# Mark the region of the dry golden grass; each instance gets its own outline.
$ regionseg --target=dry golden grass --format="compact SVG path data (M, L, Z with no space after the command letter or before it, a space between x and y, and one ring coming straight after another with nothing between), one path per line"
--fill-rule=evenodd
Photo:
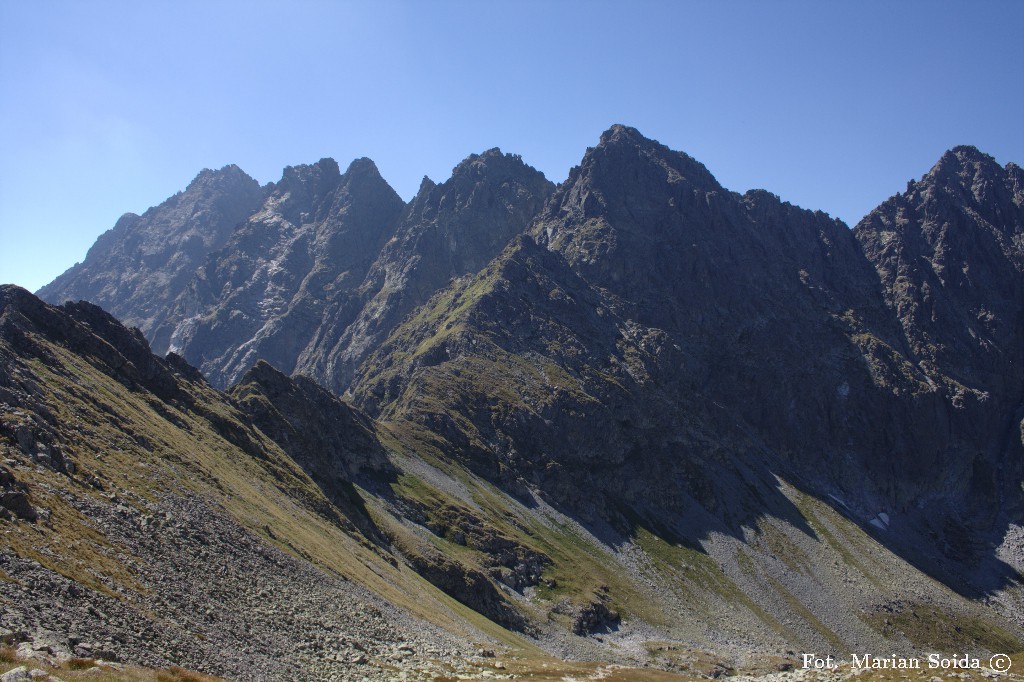
M60 666L49 666L36 661L20 661L12 656L10 660L0 659L5 665L0 665L0 675L20 665L43 670L68 682L75 680L87 680L103 682L229 682L222 678L206 675L174 666L166 669L156 670L146 668L122 666L112 667L97 665L95 660L81 658L73 659Z
M63 665L70 670L85 670L96 666L96 663L94 659L82 658L72 658Z

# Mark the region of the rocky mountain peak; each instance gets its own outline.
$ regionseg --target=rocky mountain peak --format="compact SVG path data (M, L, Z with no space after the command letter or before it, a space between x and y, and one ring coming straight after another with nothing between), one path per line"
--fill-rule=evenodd
M112 229L101 235L82 263L77 264L38 292L39 296L49 302L58 303L68 300L88 300L105 308L127 324L138 327L148 335L164 320L170 304L181 292L204 259L227 242L237 226L259 206L266 194L258 182L231 164L219 170L204 169L186 188L140 216L133 213L124 214Z
M965 253L980 248L988 248L971 236L979 229L993 234L1003 255L1017 264L1018 271L1024 269L1024 263L1019 242L1024 231L1024 214L1021 209L1024 198L1024 176L1013 162L1002 168L994 158L972 146L957 146L945 152L931 170L918 181L911 181L903 194L892 197L874 210L859 223L857 229L862 238L876 231L888 231L887 224L893 220L912 229L901 229L903 236L918 234L931 246L956 257L950 249L953 241L961 244L957 250Z
M294 166L287 166L283 171L281 180L277 185L278 191L293 191L300 188L315 195L322 195L330 192L338 185L341 179L340 165L332 158L326 157L313 164L302 164Z
M345 172L345 175L351 177L361 177L365 176L377 178L381 177L378 169L375 163L370 159L366 157L360 157L351 162Z
M616 291L639 290L653 286L651 279L655 274L673 249L688 259L705 252L692 249L706 238L724 239L727 232L711 228L712 222L737 221L725 216L726 212L736 213L735 202L704 166L684 153L674 151L626 126L617 125L605 132L597 146L589 149L549 202L535 224L534 233L539 243L559 252L584 276Z
M1022 300L1024 296L1024 190L1014 166L1000 167L992 157L966 145L948 150L920 181L911 183L905 193L889 198L859 222L853 231L884 285L887 301L900 321L912 352L935 368L942 367L942 377L931 370L933 382L955 384L952 393L985 395L986 400L999 395L1018 401L1024 380L1019 362L1024 344Z
M435 187L437 186L435 182L425 174L422 179L416 195L418 197L427 193Z
M939 173L951 171L958 172L967 167L978 167L982 165L997 165L993 157L982 152L972 145L958 145L944 152L930 173Z
M584 168L597 166L604 167L612 165L620 172L632 167L651 165L658 166L672 182L684 180L698 188L713 190L721 190L721 186L705 166L685 153L673 150L655 140L647 138L634 128L620 124L616 124L602 134L598 146L587 151L582 164Z
M702 210L699 195L726 192L706 168L685 153L675 151L640 134L636 129L617 124L603 134L598 145L588 149L579 166L574 167L545 209L539 220L553 228L538 236L541 242L557 248L570 241L582 247L586 244L586 260L592 260L600 249L599 241L611 246L612 233L623 235L651 225L663 224L673 214L690 210ZM594 230L601 223L608 239L585 239L569 226L589 224L586 230ZM567 254L571 262L576 259L573 255Z
M396 197L398 196L380 174L376 165L371 159L363 157L352 161L340 179L339 186L346 188L349 192L353 191L368 190L378 193L383 192Z
M431 194L438 185L431 179L425 175L421 181L420 185L415 195L409 203L405 210L406 215L410 215L420 213L429 202Z
M357 215L350 222L357 231L361 228L380 230L390 230L393 226L367 216L357 217L368 211L373 214L381 206L386 206L396 211L400 210L404 202L380 174L376 164L370 159L363 157L353 161L340 178L331 203L331 212L336 215L338 211L350 212L355 211Z
M498 174L514 174L519 173L533 175L540 172L524 163L520 155L503 153L500 148L494 147L480 154L471 154L453 169L452 178L466 177L478 180Z
M638 146L643 146L651 143L651 141L640 133L636 128L620 124L613 124L610 128L602 133L600 137L600 144L604 145L615 144L632 144Z
M911 186L930 195L929 190L940 190L946 192L965 193L960 199L976 202L983 202L987 200L990 193L997 190L995 186L1003 183L1008 170L1000 167L993 157L983 153L973 146L958 146L945 152L933 168L919 182Z
M367 158L360 158L353 161L343 174L338 164L333 158L325 157L314 163L286 167L283 171L281 180L270 187L267 201L253 220L266 225L277 225L281 219L294 226L325 223L332 216L337 218L339 211L349 210L351 206L382 201L388 203L401 202L396 193L380 175L374 162ZM326 229L331 232L331 224L326 224Z
M539 171L523 162L520 155L506 154L496 147L479 154L471 154L454 168L451 177L439 186L425 175L416 196L408 206L400 233L409 230L418 233L426 223L435 224L434 230L442 227L454 236L465 230L477 231L486 225L503 225L498 231L500 243L491 256L495 255L513 235L525 230L525 222L539 211L544 199L554 190L554 185ZM523 200L529 205L519 206Z
M247 174L238 166L234 164L228 164L218 170L203 168L189 184L185 192L203 189L210 190L220 186L229 186L233 184L250 185L254 184L258 187L258 182Z

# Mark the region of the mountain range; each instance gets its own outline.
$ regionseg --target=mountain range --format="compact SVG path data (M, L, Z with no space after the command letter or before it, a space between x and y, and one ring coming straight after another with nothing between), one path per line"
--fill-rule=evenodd
M201 173L184 191L140 216L126 214L76 265L37 293L4 288L0 346L8 371L0 389L9 557L0 569L21 586L13 621L28 642L51 637L50 649L81 655L68 628L93 628L92 597L119 600L125 622L144 626L108 628L124 659L156 666L175 662L231 677L325 675L327 670L383 670L393 656L413 675L462 664L476 646L539 647L559 656L693 671L693 650L712 651L726 668L755 652L767 661L806 651L1018 651L1024 629L1024 172L969 147L957 147L853 227L760 190L729 192L698 161L618 124L609 129L557 187L519 157L494 149L466 158L441 185L425 178L413 200L404 203L367 159L286 168L280 181L262 187L235 166ZM179 545L191 556L238 557L237 548L273 554L259 580L276 581L272 563L288 562L288 574L341 576L340 587L303 577L288 585L299 605L346 596L392 612L406 632L330 659L312 644L283 663L215 659L215 650L244 651L241 632L222 628L214 644L189 609L214 599L231 623L244 623L253 604L204 594L162 603L155 575L198 581L193 565L173 562L152 546L137 518L158 518L164 506L187 511ZM57 541L88 527L95 547L159 558L93 577L40 550L40 533ZM79 619L32 608L46 580L81 586ZM224 529L200 541L188 534L201 504ZM312 623L317 610L296 610L265 596L274 616ZM184 622L172 648L160 622ZM409 656L387 647L416 639ZM333 627L357 631L348 612Z

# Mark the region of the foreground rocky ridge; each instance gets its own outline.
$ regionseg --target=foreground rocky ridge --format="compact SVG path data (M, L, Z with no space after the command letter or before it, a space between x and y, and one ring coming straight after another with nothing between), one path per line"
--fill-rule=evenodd
M354 672L387 680L399 668L439 664L457 652L460 661L469 654L460 640L388 600L380 584L373 591L359 581L376 580L403 587L409 580L380 554L273 441L250 425L244 414L181 360L163 361L150 354L142 336L127 331L100 309L84 303L56 310L13 286L0 289L0 353L5 369L0 390L2 404L4 541L0 561L4 640L56 662L78 655L157 666L176 664L238 679L350 679ZM429 600L428 586L415 579L421 600Z

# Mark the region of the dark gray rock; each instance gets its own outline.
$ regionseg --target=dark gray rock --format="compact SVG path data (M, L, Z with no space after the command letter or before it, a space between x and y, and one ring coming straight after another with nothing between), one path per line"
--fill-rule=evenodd
M941 220L947 260L971 275L972 284L951 285L949 312L926 328L954 328L948 350L924 357L899 300L914 282L880 262L862 225L855 234L823 213L799 209L762 190L740 195L724 190L701 164L621 126L610 129L551 197L533 227L476 276L455 283L408 318L362 366L352 386L356 404L388 421L414 421L440 437L450 452L511 491L525 484L575 514L630 526L671 519L681 537L700 538L711 530L735 533L764 513L790 515L773 478L778 472L823 496L833 494L865 525L880 510L890 510L909 524L886 540L930 571L933 567L919 551L938 532L955 567L943 577L965 590L980 590L1001 568L973 568L1021 511L1020 464L1022 292L1019 170L955 151L942 163L951 188L928 214ZM916 269L931 261L893 242L887 251ZM905 239L922 241L905 217L898 218ZM883 208L867 220L884 224L892 210ZM969 375L957 368L974 357L979 368ZM925 265L930 279L938 266Z
M1024 174L1013 162L1004 167L973 147L957 147L945 153L927 174L876 208L854 228L854 233L876 270L887 307L899 325L906 362L924 383L904 396L898 408L908 415L910 437L895 435L900 458L915 463L931 490L944 490L941 500L928 499L920 521L948 555L976 562L1008 519L1019 519L1024 510L1020 483L1024 475L1024 452L1019 431L1024 408ZM989 573L982 563L973 569L977 576Z
M19 490L9 490L4 492L0 493L0 506L7 510L19 518L30 521L34 521L38 518L38 514L31 504L30 498L27 492Z

